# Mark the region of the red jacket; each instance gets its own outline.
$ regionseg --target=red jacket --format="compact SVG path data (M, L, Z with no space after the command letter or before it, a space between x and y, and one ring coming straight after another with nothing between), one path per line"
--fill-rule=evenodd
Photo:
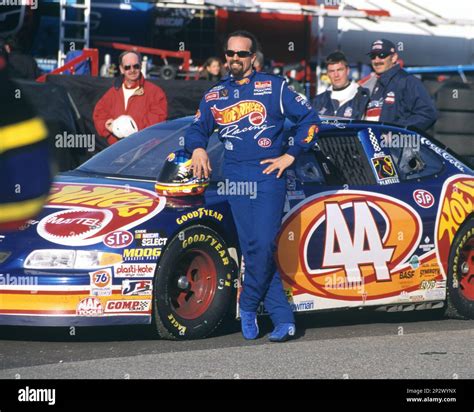
M114 135L106 129L105 124L108 119L113 119L125 114L131 116L135 121L139 130L143 129L149 126L166 120L167 116L167 101L166 96L161 88L143 79L142 77L139 83L139 87L132 96L128 99L127 109L125 110L124 96L122 88L122 81L119 81L103 95L94 108L93 119L96 130L101 137L107 140L109 146L119 140Z

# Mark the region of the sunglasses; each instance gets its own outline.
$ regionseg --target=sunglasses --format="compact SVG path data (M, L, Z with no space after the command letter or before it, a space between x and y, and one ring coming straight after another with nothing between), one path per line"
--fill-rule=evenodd
M370 57L372 60L378 57L382 59L386 59L385 58L391 55L391 53L390 53L380 52L382 53L378 53L370 54Z
M133 67L133 69L137 69L136 70L140 69L140 64L134 64L133 66L131 65L125 65L123 66L124 70L128 71L129 70Z
M226 49L225 54L228 57L233 57L236 53L237 55L237 56L241 58L245 58L250 57L253 53L250 51L239 51L227 50Z

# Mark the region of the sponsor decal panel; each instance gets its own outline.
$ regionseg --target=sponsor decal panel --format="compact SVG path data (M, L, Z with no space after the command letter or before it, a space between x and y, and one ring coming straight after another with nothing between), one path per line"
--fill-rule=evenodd
M152 232L145 230L136 230L134 238L135 238L135 245L138 247L146 247L161 246L165 246L168 240L168 238L163 233L157 232Z
M89 272L90 277L91 289L91 296L108 296L112 295L112 270L108 268L93 272Z
M54 243L70 246L85 246L102 242L109 233L119 231L125 231L150 219L163 210L166 202L165 198L158 196L153 192L143 189L113 185L77 184L55 183L52 187L46 209L59 209L41 219L37 226L37 232L43 238Z
M266 108L261 102L254 100L244 100L219 110L216 106L211 106L211 111L217 124L224 126L236 123L243 119L247 118L252 125L257 126L264 123L267 115Z
M123 248L131 244L133 240L133 234L128 231L115 231L106 235L103 242L105 245L111 248Z
M160 248L131 248L123 250L123 261L146 260L156 260L156 258L160 257L162 249Z
M104 313L127 313L134 312L138 313L143 312L149 312L151 309L151 300L109 300L106 304Z
M212 100L217 100L219 97L219 92L215 91L214 92L210 92L205 95L205 101L208 102Z
M294 312L307 311L314 310L315 308L314 301L310 300L306 301L304 301L290 304L292 309Z
M315 134L319 133L319 129L317 125L313 125L309 128L307 137L304 140L303 138L303 142L308 144L312 141L313 141Z
M410 205L390 196L362 191L344 191L344 193L326 192L306 199L291 210L285 218L277 243L277 261L285 287L291 287L295 295L306 293L315 296L331 299L354 301L373 301L390 297L398 297L402 291L410 292L418 290L421 281L426 279L427 270L433 279L441 280L434 249L424 255L415 257L414 253L420 243L422 231L422 222L420 216ZM294 244L299 244L299 250L295 250Z
M353 111L352 107L348 107L344 110L343 117L347 117L348 118L352 117Z
M395 102L395 94L392 90L391 92L388 92L385 98L384 102L387 104L394 104Z
M254 95L262 95L271 94L272 92L272 82L273 81L270 80L266 81L256 81L254 84Z
M465 176L461 175L452 177L446 181L441 192L436 229L435 228L438 257L446 276L447 267L450 249L455 236L460 226L474 210L474 178L471 176Z
M435 202L435 198L434 197L430 192L423 189L418 189L413 192L413 198L418 205L423 208L429 208L433 206Z
M244 78L240 80L236 80L235 83L238 85L245 85L250 83L250 79L247 77L245 78Z
M210 217L217 220L221 222L223 218L223 215L219 212L210 209L200 208L196 210L185 214L184 214L176 219L177 224L181 225L182 224L194 219L201 219L204 217Z
M146 278L153 277L155 273L156 267L156 263L149 263L151 264L143 263L123 263L125 264L116 265L114 268L114 274L115 278Z
M81 300L77 306L76 311L77 316L101 316L104 312L103 307L99 299L95 297L88 297Z
M122 282L122 295L129 296L152 296L152 280L133 280L127 279Z
M377 180L379 184L384 185L396 183L399 183L398 175L395 169L392 157L389 155L384 155L382 156L378 156L371 159L372 164L374 169L376 173Z
M259 146L263 148L267 148L271 146L272 144L272 143L271 139L264 137L260 138L259 139L257 142Z
M266 80L268 81L256 81L255 84L255 88L258 89L262 89L271 88L272 84L272 81L270 80Z

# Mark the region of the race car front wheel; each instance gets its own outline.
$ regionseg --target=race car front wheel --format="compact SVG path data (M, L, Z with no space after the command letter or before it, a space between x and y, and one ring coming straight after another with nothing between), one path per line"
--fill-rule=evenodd
M158 334L164 339L193 339L204 338L213 332L224 319L234 299L235 293L234 285L235 269L235 264L228 252L226 243L218 233L207 227L198 225L184 229L174 237L162 256L155 276L154 287L154 321Z
M449 260L449 270L447 282L448 296L448 315L455 316L474 319L474 219L470 218L461 228L456 235L453 242Z

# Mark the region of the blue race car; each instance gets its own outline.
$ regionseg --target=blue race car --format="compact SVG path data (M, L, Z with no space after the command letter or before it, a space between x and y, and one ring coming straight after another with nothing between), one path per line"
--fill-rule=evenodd
M108 148L75 170L58 176L52 188L48 202L38 217L24 225L19 231L0 235L0 325L83 326L129 324L152 324L161 337L169 339L192 339L206 337L236 308L242 262L235 227L226 197L244 188L234 187L222 177L223 146L216 135L212 136L208 149L213 169L211 183L203 195L174 197L160 195L155 188L157 178L170 153L182 148L185 131L193 120L189 117L158 124L133 135ZM474 318L474 222L473 211L474 173L466 164L433 140L414 131L377 123L343 121L328 118L320 125L317 144L299 158L286 174L287 190L285 214L277 243L276 258L289 301L296 312L365 307L389 311L430 309L450 311L465 317ZM288 124L286 130L288 144L292 141L292 126Z

